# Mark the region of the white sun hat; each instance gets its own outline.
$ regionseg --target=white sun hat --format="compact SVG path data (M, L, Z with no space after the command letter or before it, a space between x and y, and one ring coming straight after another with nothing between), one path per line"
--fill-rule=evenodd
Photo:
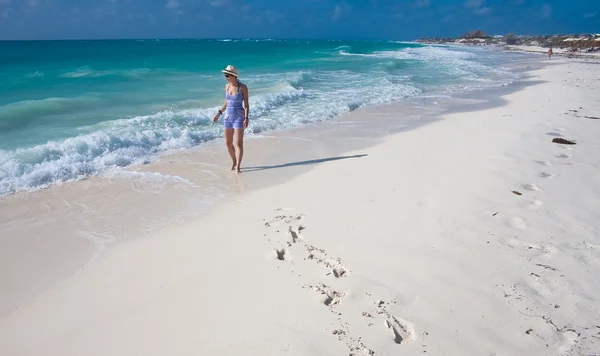
M238 72L237 68L231 65L227 65L226 69L221 71L224 73L232 75L236 77L238 77Z

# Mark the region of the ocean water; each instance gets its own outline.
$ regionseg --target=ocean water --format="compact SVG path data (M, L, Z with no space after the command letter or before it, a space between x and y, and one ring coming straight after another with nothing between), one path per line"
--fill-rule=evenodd
M0 195L41 188L56 183L80 179L120 167L152 161L160 154L170 150L192 148L222 136L222 124L212 124L211 119L224 100L224 79L220 70L229 64L239 67L241 81L249 86L251 108L249 134L253 134L327 120L363 106L382 104L422 96L451 95L455 92L509 84L518 76L505 67L518 54L472 48L456 48L384 41L234 40L125 40L121 41L50 41L0 42Z

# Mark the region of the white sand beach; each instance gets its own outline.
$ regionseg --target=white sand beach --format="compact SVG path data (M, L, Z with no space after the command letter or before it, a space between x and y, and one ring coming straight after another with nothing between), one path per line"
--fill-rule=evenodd
M588 52L582 51L570 52L568 48L553 48L553 55L573 57L581 58L586 59L596 60L600 59L600 52ZM541 54L546 55L548 54L549 49L541 46L519 45L507 45L503 48L510 51L517 51L521 52Z
M502 105L447 114L439 120L409 131L390 134L381 143L339 155L351 158L326 161L280 184L237 193L201 218L161 229L147 236L118 243L74 276L21 305L0 319L0 355L368 355L596 355L600 350L600 64L557 58L543 68L529 72L529 86L501 97ZM575 145L552 143L557 138L571 140Z

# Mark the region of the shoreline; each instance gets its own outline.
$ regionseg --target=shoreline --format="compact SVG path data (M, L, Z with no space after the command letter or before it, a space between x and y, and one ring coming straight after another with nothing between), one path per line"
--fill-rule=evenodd
M583 59L596 61L600 61L600 52L594 52L590 53L582 52L570 52L566 49L562 48L553 48L553 56L557 56L562 57L568 59L574 58L575 59ZM548 50L549 49L538 46L508 45L504 47L504 51L512 51L516 52L529 53L542 54L547 56Z
M10 355L45 353L66 355L127 354L226 354L299 355L356 353L365 355L418 354L588 354L598 349L597 326L600 321L597 305L600 293L599 266L600 238L595 206L600 196L595 179L600 168L597 120L584 118L597 115L600 105L593 94L598 90L598 76L590 78L589 64L562 60L532 71L520 90L492 97L502 105L443 114L434 123L383 137L377 144L345 152L345 156L365 156L323 164L286 182L246 192L217 206L204 218L167 228L145 239L131 239L114 248L69 283L42 296L29 305L0 320L0 348ZM561 146L550 141L558 136L577 141L575 146Z
M148 164L127 167L113 175L109 173L32 192L26 192L0 198L0 211L6 222L0 223L0 227L10 238L6 239L1 267L14 276L21 276L18 281L8 272L3 276L3 284L14 290L0 301L0 315L8 315L31 300L67 282L97 260L106 251L126 241L145 238L162 230L201 218L239 194L285 183L323 163L355 158L343 154L348 151L375 146L391 134L412 130L436 121L439 114L470 110L501 104L488 102L503 93L521 90L519 82L504 87L480 89L455 94L452 98L433 96L411 98L404 101L362 108L346 113L332 120L246 137L245 170L240 176L231 174L222 163L228 159L222 147L222 138L196 148L171 152ZM544 63L525 61L514 70L525 72ZM44 238L48 227L53 231L52 240ZM398 121L399 112L405 119Z
M505 52L514 52L531 54L548 55L548 49L540 46L524 45L514 45L482 44L463 43L455 42L441 42L437 43L422 43L422 44L454 47L463 48L465 47L470 48L474 47L477 48L485 48L497 50ZM569 52L568 49L562 48L553 48L553 57L562 57L566 59L581 59L590 60L594 62L600 62L600 52L593 52L589 53L585 52ZM415 43L421 43L420 41Z

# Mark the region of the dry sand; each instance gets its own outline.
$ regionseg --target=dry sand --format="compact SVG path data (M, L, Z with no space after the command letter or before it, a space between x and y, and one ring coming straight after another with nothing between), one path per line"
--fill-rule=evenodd
M586 51L569 52L569 48L553 48L553 54L556 59L555 55L562 56L567 56L572 57L592 60L596 60L600 59L600 52L584 52ZM508 45L503 48L511 51L515 51L531 53L543 54L547 56L549 48L538 46L514 45Z
M597 64L570 62L559 58L552 66L531 72L531 85L501 98L505 106L444 115L443 120L387 137L382 143L344 154L347 159L331 160L285 183L238 194L197 221L160 230L142 239L131 239L115 246L68 281L35 298L0 320L0 355L351 355L596 355L600 347L600 118L600 68ZM576 145L553 144L555 138L571 139Z

